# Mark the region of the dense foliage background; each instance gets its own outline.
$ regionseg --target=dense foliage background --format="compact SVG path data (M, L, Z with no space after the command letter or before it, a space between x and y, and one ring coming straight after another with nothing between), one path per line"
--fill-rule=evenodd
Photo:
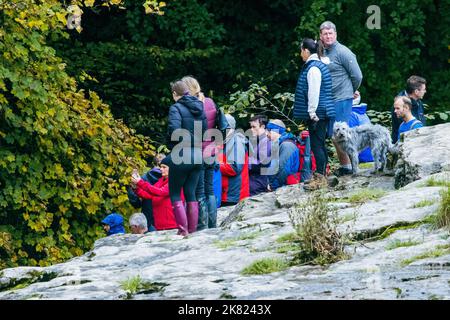
M47 45L47 37L64 37L65 13L58 1L22 1L2 3L0 27L0 174L0 268L22 265L48 265L79 255L92 246L94 240L105 235L99 223L109 212L118 211L126 216L132 212L125 189L133 168L144 168L146 158L153 154L155 149L144 136L136 136L120 121L114 119L107 105L103 103L94 91L78 90L76 81L66 74L64 61L57 57L53 48Z
M214 0L176 0L167 2L164 16L148 16L142 11L141 0L125 0L126 11L117 8L86 11L83 17L83 32L79 34L75 32L69 40L55 44L58 54L66 60L71 74L78 77L84 71L99 82L87 80L84 86L97 92L111 106L113 114L135 129L162 142L167 112L171 97L168 87L170 81L188 74L196 76L206 92L222 104L230 104L230 94L239 90L246 90L252 82L266 86L271 96L286 92L293 92L302 62L298 54L300 41L304 36L317 38L319 24L328 19L337 24L339 41L351 48L357 55L364 77L361 91L363 99L372 110L387 111L392 104L393 96L403 89L407 78L414 73L428 79L428 91L424 101L430 106L428 112L448 110L450 99L449 52L450 39L446 30L450 22L450 6L448 1L407 1L385 0L379 2L354 0L342 1L308 0L304 1L284 0ZM366 8L376 3L381 9L381 29L367 29L366 22L369 16Z
M243 125L253 111L289 115L293 92L302 63L299 54L299 42L304 37L318 38L318 25L325 20L332 20L338 27L338 40L356 52L364 77L361 93L377 120L386 123L393 96L404 88L406 79L414 73L428 79L428 91L424 101L430 106L427 111L434 123L448 120L450 96L449 44L450 5L448 1L416 0L407 1L382 0L377 3L381 10L381 29L370 30L365 24L370 15L365 11L374 1L276 0L170 0L165 3L152 0L142 0L19 0L0 0L0 267L55 263L82 253L102 234L99 223L106 214L114 210L127 214L133 210L128 206L125 190L132 167L144 168L145 159L153 154L156 145L165 143L166 118L171 99L169 82L188 74L198 78L205 92L228 110L233 111ZM81 28L70 30L65 28L68 3L78 3L83 11ZM136 135L131 128L146 136Z

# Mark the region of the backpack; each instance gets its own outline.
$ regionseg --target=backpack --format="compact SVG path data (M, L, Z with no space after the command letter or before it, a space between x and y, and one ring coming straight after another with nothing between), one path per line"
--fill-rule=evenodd
M415 118L415 122L414 120L411 126L410 125L410 130L416 129L418 128L414 128L416 125L421 124L422 124L422 122L416 119Z
M310 139L309 132L305 130L301 132L300 136L296 138L295 143L299 151L299 155L300 163L297 173L291 175L287 177L287 185L297 184L309 180L312 176L313 172L316 171L316 161L310 145Z

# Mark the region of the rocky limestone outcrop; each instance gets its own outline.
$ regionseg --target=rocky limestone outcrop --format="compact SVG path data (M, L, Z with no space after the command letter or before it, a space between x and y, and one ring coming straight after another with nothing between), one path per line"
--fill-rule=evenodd
M410 131L405 134L399 146L400 155L395 168L395 186L400 187L404 186L414 181L438 172L450 170L450 123L438 125L429 127L425 127Z
M287 186L272 193L268 193L247 199L235 207L220 209L218 215L219 228L200 231L185 238L176 235L176 230L156 232L143 236L135 235L117 235L98 240L90 252L64 263L45 268L25 267L0 270L0 299L305 299L450 299L450 239L448 230L431 228L429 217L437 211L443 187L438 183L428 187L427 181L450 181L445 148L430 148L439 156L426 155L427 159L436 158L435 165L422 160L425 153L409 149L419 147L420 137L411 132L402 146L402 160L415 170L414 182L399 189L394 188L395 176L371 175L365 169L358 177L344 176L335 188L329 190L327 194L339 217L339 230L350 239L345 248L350 258L325 267L309 265L287 266L280 271L261 275L245 275L241 272L254 262L264 258L273 258L283 261L291 261L295 254L295 244L281 241L294 231L289 218L289 210L307 198L309 194L304 191L302 185ZM441 132L450 126L420 129L439 146L444 141ZM379 194L373 200L361 201L352 200L361 190ZM137 278L140 285L133 290L125 282Z

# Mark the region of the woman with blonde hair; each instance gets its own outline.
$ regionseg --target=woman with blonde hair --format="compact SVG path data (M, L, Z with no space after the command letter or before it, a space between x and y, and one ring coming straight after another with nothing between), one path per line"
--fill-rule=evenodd
M217 205L213 186L214 168L216 153L212 136L207 133L202 145L204 159L196 191L196 195L199 203L199 220L197 230L201 230L207 228L216 228L217 209ZM190 95L196 97L203 102L205 115L207 120L207 130L216 128L217 109L213 100L205 96L202 91L198 81L193 76L186 76L181 79L188 87Z

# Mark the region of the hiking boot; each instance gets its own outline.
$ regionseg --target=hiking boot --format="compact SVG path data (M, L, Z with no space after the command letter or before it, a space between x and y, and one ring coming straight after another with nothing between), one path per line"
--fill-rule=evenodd
M319 174L321 173L315 172L314 172L309 180L304 181L304 185L308 185L309 184L313 181L322 178L320 177L324 175Z
M313 191L328 187L328 181L326 177L318 173L315 173L313 177L309 182L308 184L304 185L304 189L308 191Z
M352 175L353 173L354 172L350 169L344 168L345 167L340 167L340 168L334 171L333 174L334 175L338 177L344 176L347 175Z
M327 176L328 185L331 189L332 188L336 187L339 183L339 179L335 176L329 176L328 178Z

